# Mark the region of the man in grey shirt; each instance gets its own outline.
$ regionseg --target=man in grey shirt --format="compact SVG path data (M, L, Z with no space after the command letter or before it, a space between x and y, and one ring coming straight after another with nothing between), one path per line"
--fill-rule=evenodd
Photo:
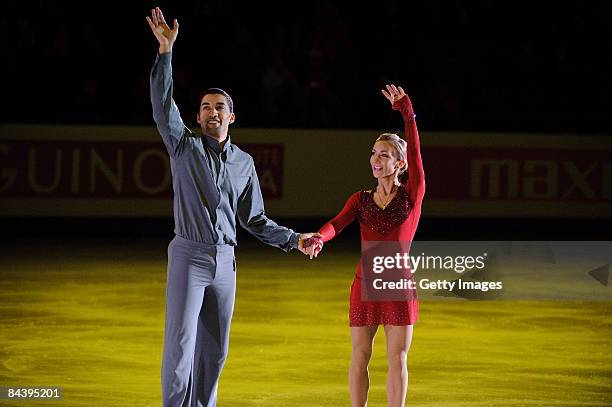
M169 155L173 177L175 237L169 245L166 299L166 313L162 370L163 407L194 406L216 406L218 380L227 356L230 324L234 306L235 274L236 216L243 227L263 242L286 251L296 248L312 258L314 246L304 248L304 241L319 234L298 234L290 229L280 226L266 217L259 183L252 157L233 144L228 133L228 126L235 121L232 98L221 89L211 88L202 94L197 120L202 130L202 136L194 136L184 124L172 96L173 86L171 64L172 48L178 33L178 23L175 19L171 30L166 23L160 9L156 7L146 19L159 44L159 51L152 69L150 81L153 116Z

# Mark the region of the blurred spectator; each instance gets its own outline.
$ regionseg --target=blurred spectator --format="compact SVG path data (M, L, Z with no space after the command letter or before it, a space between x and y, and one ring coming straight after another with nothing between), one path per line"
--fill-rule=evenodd
M180 3L167 12L181 21L181 41L174 60L175 95L188 123L193 123L200 91L213 85L231 90L237 104L238 125L249 127L384 127L386 115L370 115L380 85L389 79L406 86L417 103L417 111L426 129L550 132L612 132L612 115L609 104L612 44L593 40L608 37L612 2L598 1L553 8L533 2L529 12L521 15L521 25L545 28L554 36L543 41L531 36L515 36L503 42L493 34L495 26L507 21L514 28L518 11L506 5L482 1L421 3L382 0L374 6L350 4L350 9L327 0L296 4L265 5L224 0ZM122 5L119 15L92 12L85 3L62 5L40 1L28 3L9 1L0 26L0 43L5 47L5 100L11 100L2 117L4 122L123 124L152 125L148 97L148 69L153 58L149 49L141 45L147 31L142 4L129 2ZM53 99L43 110L31 115L31 101L42 96ZM215 83L201 82L212 75Z

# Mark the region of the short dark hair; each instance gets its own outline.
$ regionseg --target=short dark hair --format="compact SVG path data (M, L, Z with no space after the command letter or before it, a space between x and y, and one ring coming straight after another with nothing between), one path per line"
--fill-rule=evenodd
M228 105L230 112L233 112L233 101L231 97L227 92L220 88L209 88L201 93L200 98L199 100L201 105L201 102L203 98L203 97L209 94L218 94L223 95L227 99Z

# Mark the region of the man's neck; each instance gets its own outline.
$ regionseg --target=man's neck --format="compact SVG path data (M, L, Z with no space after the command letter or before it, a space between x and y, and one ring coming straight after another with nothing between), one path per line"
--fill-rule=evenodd
M227 140L228 136L227 134L222 135L218 135L208 134L203 134L207 137L209 137L214 140L220 145L220 146L222 150Z

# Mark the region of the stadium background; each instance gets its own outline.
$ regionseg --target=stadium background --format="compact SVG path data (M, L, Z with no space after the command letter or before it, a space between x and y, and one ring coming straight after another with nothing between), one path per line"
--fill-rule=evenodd
M0 142L1 284L0 319L3 362L0 366L0 386L63 385L65 405L160 405L159 373L163 322L166 246L172 235L171 194L163 148L152 122L148 92L148 74L157 47L143 18L152 6L161 5L169 18L178 17L182 27L174 52L175 98L188 124L193 125L200 90L220 85L234 96L238 120L231 136L255 156L269 216L299 231L312 231L338 211L350 193L373 185L366 166L371 142L381 131L401 131L401 123L378 91L385 82L401 84L413 99L420 131L428 189L416 240L609 240L612 223L611 86L610 4L603 1L565 3L413 2L383 1L374 5L319 1L288 4L223 2L65 4L35 1L6 3L1 17L4 78ZM593 301L588 295L567 300L499 301L489 302L425 298L409 358L411 378L407 405L455 406L490 405L610 405L610 301ZM353 224L315 261L269 248L240 231L238 292L229 361L222 378L219 406L347 405L346 369L351 351L346 318L348 290L358 255L358 226ZM371 405L384 405L384 339L378 338L372 369Z

